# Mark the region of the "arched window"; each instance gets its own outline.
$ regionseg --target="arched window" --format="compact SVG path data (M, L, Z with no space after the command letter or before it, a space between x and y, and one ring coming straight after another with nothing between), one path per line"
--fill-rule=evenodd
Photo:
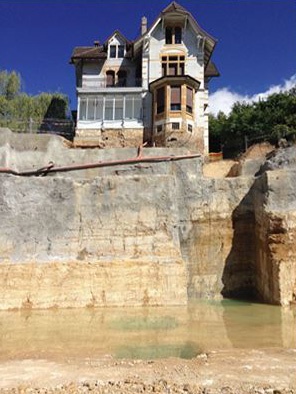
M111 87L115 86L115 72L111 70L107 71L106 75L107 79L106 83L106 87Z

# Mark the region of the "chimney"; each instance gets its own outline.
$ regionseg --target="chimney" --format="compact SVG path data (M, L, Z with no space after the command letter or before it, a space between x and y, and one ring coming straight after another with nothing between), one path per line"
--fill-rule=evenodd
M100 43L98 43L100 42L96 40L95 42L94 40L94 46L97 47L98 47Z
M141 20L141 35L145 34L147 31L147 19L144 15Z

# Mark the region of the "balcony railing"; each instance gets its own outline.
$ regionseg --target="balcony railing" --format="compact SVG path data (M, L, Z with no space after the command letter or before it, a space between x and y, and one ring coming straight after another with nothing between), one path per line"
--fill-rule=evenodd
M126 78L118 79L112 82L109 78L99 77L87 76L83 76L82 83L82 87L85 88L118 88L123 87L121 88L130 87L141 87L142 85L142 79L140 78L133 79Z

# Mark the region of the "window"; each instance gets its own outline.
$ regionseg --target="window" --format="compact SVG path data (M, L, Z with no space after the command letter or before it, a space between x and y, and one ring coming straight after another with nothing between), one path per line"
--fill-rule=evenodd
M95 118L95 98L89 98L88 100L88 104L87 119L90 120L94 120Z
M188 130L191 134L193 130L193 126L190 124L188 124Z
M110 45L110 58L116 58L116 51L117 47L114 45Z
M162 59L162 76L179 76L184 75L185 65L185 56L163 56Z
M114 87L115 85L115 72L111 70L109 72L108 70L106 74L107 78L106 85L108 87Z
M192 88L191 88L187 86L186 91L186 110L187 112L192 113L193 111L193 92Z
M106 97L105 102L105 120L113 120L113 105L114 101L113 97Z
M165 89L164 87L157 89L157 114L163 113L164 112L165 104Z
M173 42L173 29L170 27L166 27L165 36L165 40L166 44L172 44Z
M162 128L163 130L162 125L158 125L156 129L157 130L157 134L158 133L162 132Z
M116 57L120 58L123 58L124 56L124 45L119 45L118 48L118 56Z
M123 118L123 96L117 96L119 97L115 97L115 114L114 119L117 120L122 120Z
M170 107L171 111L180 111L181 109L181 87L179 86L175 86L177 87L172 86L171 89L171 103Z
M118 86L123 87L127 86L126 85L127 75L126 71L122 70L119 70L117 74L118 80Z
M142 117L142 101L141 97L132 95L127 95L125 99L125 113L124 118L127 119L136 119L140 120Z
M87 101L86 99L80 99L79 112L79 120L86 120Z
M134 111L133 118L136 119L140 120L142 117L142 99L138 97L134 97Z
M96 98L96 113L95 118L99 120L102 120L103 118L104 99L103 98L101 95L100 97Z
M171 27L167 26L165 32L165 43L168 44L181 44L182 42L182 28L180 27Z
M179 130L180 128L180 123L178 122L173 122L172 125L172 130Z
M125 94L127 95L110 95L108 94L104 96L102 95L95 97L92 96L80 99L79 106L79 120L88 121L104 120L109 121L119 121L125 119L142 120L142 99L141 95Z
M110 45L109 48L109 57L112 58L122 58L124 57L125 47L124 45Z
M175 27L175 35L174 33L175 44L181 44L182 42L182 29L179 27Z

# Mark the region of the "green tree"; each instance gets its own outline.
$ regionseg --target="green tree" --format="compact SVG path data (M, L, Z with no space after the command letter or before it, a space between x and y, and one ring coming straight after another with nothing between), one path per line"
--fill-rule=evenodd
M209 130L210 140L219 140L224 149L229 155L234 155L244 150L244 142L246 138L249 144L264 140L272 142L276 142L281 138L285 138L288 140L295 140L296 134L296 87L287 92L283 92L271 95L264 100L248 104L246 103L236 103L228 116L219 114L215 117L210 115L209 124Z
M8 79L6 89L6 96L8 100L12 100L13 99L20 93L21 83L21 79L20 74L19 74L14 71L13 71L8 75Z
M5 70L0 72L0 95L3 96L9 100L11 100L15 98L20 92L21 84L21 79L20 74L14 71L10 73Z
M22 131L27 131L31 128L28 126L32 119L39 128L45 119L66 119L69 111L68 99L65 95L58 93L42 93L35 96L31 96L21 91L21 78L18 72L14 72L0 71L0 126L5 126L9 127L13 130Z

